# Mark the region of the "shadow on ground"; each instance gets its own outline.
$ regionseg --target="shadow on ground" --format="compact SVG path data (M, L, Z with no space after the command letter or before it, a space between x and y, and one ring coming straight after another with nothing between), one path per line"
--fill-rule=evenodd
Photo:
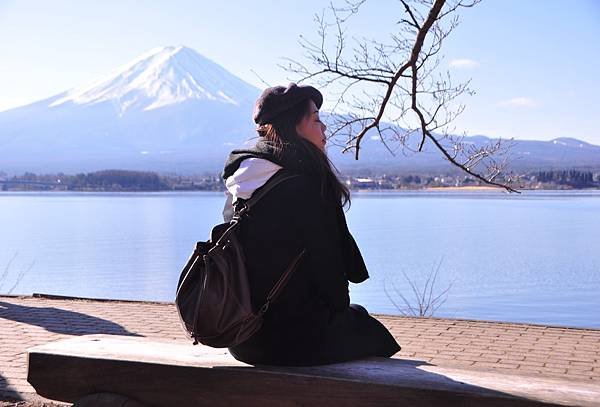
M6 378L0 374L0 401L4 401L17 402L23 400L22 396L16 391L11 388L8 384Z
M122 326L111 321L78 312L71 311L53 307L31 307L0 301L0 318L31 325L35 325L43 328L50 332L71 335L102 334L124 335L131 336L142 336L138 334L130 332Z

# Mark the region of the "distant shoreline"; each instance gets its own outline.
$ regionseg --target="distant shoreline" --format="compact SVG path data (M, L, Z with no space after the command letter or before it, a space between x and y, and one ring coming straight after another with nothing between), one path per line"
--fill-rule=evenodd
M496 191L504 193L507 191L502 187L484 186L461 186L457 187L453 186L443 187L439 187L411 188L389 189L372 189L368 188L360 189L351 189L351 192L363 192L367 193L372 192L442 192L448 191L465 192L487 192ZM570 189L562 188L522 188L514 187L518 191L525 191L529 192L533 191L562 192L585 191L600 191L600 188L568 188Z
M224 193L226 189L175 189L153 190L131 190L81 189L75 189L71 190L63 189L47 190L25 189L14 189L0 190L0 195L14 193L114 193L122 193L126 194L133 193L176 193L195 192L218 193ZM350 188L351 192L365 193L398 192L396 193L409 192L421 192L425 193L444 192L491 192L506 193L505 189L501 187L485 186L440 186L436 187L412 188ZM529 192L534 191L558 192L593 191L600 191L600 188L518 188L517 186L516 191L525 191Z
M423 190L430 191L448 190L467 191L485 191L498 190L502 192L506 190L501 187L485 186L441 186L439 187L429 187L423 188Z

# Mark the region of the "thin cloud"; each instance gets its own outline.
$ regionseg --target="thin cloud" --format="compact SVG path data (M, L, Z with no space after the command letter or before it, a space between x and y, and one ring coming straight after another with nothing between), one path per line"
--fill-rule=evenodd
M471 59L464 58L462 59L454 59L450 61L450 67L461 68L474 68L479 66L479 63Z
M516 97L518 98L514 98L497 103L500 106L524 107L535 107L539 104L536 101L530 98L524 97Z

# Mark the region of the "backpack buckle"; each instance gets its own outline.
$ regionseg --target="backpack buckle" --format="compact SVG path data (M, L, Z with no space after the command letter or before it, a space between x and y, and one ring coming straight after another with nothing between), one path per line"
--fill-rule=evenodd
M248 211L248 207L246 203L246 200L244 200L240 198L240 199L236 200L235 204L233 205L234 207L234 211L233 218L239 219L240 218Z
M268 302L265 302L258 312L259 315L263 315L267 310L269 306L270 302L271 301L266 301Z

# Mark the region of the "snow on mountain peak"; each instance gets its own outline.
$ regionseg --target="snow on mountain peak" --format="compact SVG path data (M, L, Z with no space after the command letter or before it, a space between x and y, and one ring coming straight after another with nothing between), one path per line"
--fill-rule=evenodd
M69 90L53 101L48 107L54 107L70 103L81 105L88 105L104 102L110 102L118 108L120 114L130 109L143 110L150 110L190 100L205 100L221 102L238 106L252 104L258 95L257 89L236 77L214 62L185 46L166 46L152 49L141 55L129 63L118 67L107 75L87 85Z
M591 145L590 144L574 138L568 137L560 137L548 141L555 145L559 145L571 147L576 147L581 148L588 147Z

